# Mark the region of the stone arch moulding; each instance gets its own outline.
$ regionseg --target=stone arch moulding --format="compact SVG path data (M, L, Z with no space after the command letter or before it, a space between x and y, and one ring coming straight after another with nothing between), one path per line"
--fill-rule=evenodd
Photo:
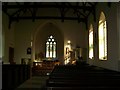
M45 51L45 45L44 47L45 44L43 44L43 43L47 42L44 40L47 39L49 35L53 34L57 40L57 45L58 43L57 48L57 53L58 55L57 56L61 63L63 62L64 50L64 36L61 29L58 25L58 24L55 23L57 22L47 21L37 27L34 31L33 29L33 33L31 34L32 48L32 56L31 54L32 61L32 63L34 59L35 61L35 56L37 45L36 46L36 42L38 39L41 43L42 41L42 45L43 47L42 47L44 50L42 51ZM53 29L49 29L49 25L52 24L53 25ZM44 41L41 40L43 39ZM39 52L39 47L38 50ZM41 37L42 39L40 39Z

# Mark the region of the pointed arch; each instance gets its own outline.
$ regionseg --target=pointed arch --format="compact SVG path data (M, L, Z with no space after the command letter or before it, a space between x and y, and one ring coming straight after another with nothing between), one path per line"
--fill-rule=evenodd
M92 59L93 57L93 26L94 25L90 24L89 31L89 58Z
M40 24L41 25L36 26L35 30L33 30L32 39L32 59L35 60L35 55L40 53L41 51L44 55L44 59L46 56L46 41L51 34L55 39L56 41L56 58L61 62L59 63L63 63L64 55L64 36L62 30L56 22L52 21L46 21Z
M107 60L107 31L106 18L104 12L101 12L100 15L99 22L98 33L99 47L99 59L102 60Z

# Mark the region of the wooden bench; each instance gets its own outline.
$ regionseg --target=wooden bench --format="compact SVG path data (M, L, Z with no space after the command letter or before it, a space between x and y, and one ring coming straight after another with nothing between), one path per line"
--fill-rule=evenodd
M30 66L28 65L17 65L3 64L2 67L2 90L8 90L12 89L13 90L25 81L30 78Z
M120 82L120 72L113 71L104 69L102 70L95 70L95 68L94 67L90 68L88 65L88 67L84 67L84 70L82 67L78 68L71 66L57 66L52 72L49 78L46 82L47 88L49 90L49 89L54 90L69 90L67 89L74 90L80 89L82 90L95 89L93 90L98 89L96 90L109 89L111 88L116 89L120 89L120 86L118 82ZM69 89L72 88L74 89ZM81 69L83 70L80 70ZM89 88L86 88L87 87Z

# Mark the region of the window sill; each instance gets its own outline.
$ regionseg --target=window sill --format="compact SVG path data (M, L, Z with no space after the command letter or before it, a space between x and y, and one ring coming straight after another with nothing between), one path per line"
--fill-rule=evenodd
M98 59L101 61L107 61L107 59Z

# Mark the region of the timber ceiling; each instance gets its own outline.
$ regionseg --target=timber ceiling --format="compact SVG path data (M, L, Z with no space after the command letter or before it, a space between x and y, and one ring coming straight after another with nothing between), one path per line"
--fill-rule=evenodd
M92 14L94 18L95 22L96 20L96 7L97 3L95 2L3 2L2 5L2 11L6 14L8 15L9 19L9 29L12 22L17 22L15 21L19 22L19 20L26 19L24 20L29 19L30 19L34 22L35 20L42 19L57 19L62 21L60 22L64 22L66 20L75 20L79 22L77 23L81 22L85 23L87 29L87 24L89 15ZM52 11L54 12L51 12Z

